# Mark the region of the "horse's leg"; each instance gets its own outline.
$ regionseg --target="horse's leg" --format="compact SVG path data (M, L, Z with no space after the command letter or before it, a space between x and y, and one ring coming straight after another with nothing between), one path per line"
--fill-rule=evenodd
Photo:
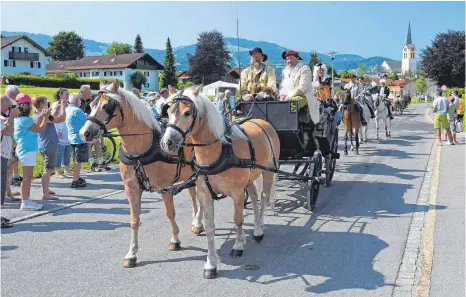
M347 140L348 142L348 133L349 132L345 131L345 144L344 151L345 155L348 155Z
M254 226L253 237L257 236L262 235L261 231L259 227L259 217L258 198L257 189L254 183L249 183L246 188L251 199L253 205L254 217Z
M202 223L203 214L203 210L200 204L198 208L196 196L196 191L195 187L193 187L188 189L192 201L193 211L193 215L192 213L193 219L191 229L193 233L197 235L201 234L204 230Z
M176 223L175 216L175 212L174 205L173 196L169 195L170 194L163 193L162 196L164 202L165 208L165 212L170 222L172 236L171 237L169 245L169 250L174 251L180 250L181 248L179 237L178 238L179 233L179 229Z
M358 135L359 133L359 129L357 129L356 132L356 139L355 137L356 145L356 154L359 155L359 139ZM363 133L362 130L361 133Z
M376 117L376 139L379 139L379 121L380 121L379 117Z
M264 219L266 206L271 202L271 204L275 204L274 203L276 192L275 193L276 179L276 173L268 171L263 171L262 174L263 179L263 183L261 197L261 206L259 214L259 220L258 224L260 229L259 232L253 233L253 237L256 242L260 242L263 238L264 230Z
M129 250L124 259L123 266L127 268L132 268L136 266L138 246L138 230L140 225L140 221L141 201L142 191L139 187L135 189L125 185L125 193L127 197L130 207L130 214L131 236L131 240Z
M388 125L388 137L391 137L391 118L387 117Z
M234 221L237 228L237 234L234 246L230 254L233 257L241 257L243 253L244 247L246 243L245 236L243 228L244 218L244 202L245 194L243 189L232 194L231 193L234 204Z
M208 243L208 249L207 260L204 266L204 278L209 279L216 278L217 274L217 265L219 262L219 258L216 250L215 241L215 234L214 211L214 204L210 193L204 181L197 188L197 196L200 203L204 212L205 222L205 230Z

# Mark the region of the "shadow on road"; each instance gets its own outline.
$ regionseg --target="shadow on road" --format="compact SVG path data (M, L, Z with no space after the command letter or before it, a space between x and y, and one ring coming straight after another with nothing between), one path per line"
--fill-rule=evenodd
M127 223L123 223L108 221L93 221L91 222L23 222L13 225L15 226L1 231L3 235L26 231L33 232L51 232L61 230L115 230L119 228L129 228L131 224Z

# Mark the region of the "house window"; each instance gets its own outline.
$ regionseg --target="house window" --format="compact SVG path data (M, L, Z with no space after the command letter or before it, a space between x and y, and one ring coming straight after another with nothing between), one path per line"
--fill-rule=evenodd
M144 76L146 77L149 77L149 72L144 72Z
M149 83L146 83L145 86L147 88L149 88L150 84L149 86Z
M93 72L92 75L95 76L99 76L99 72Z
M119 71L119 75L122 76L123 75L123 71Z
M26 53L28 53L28 48L26 46L24 49L25 54Z
M33 68L41 68L41 63L36 61L31 61L30 63L30 67Z
M16 52L16 47L12 47L12 51L13 53Z
M14 60L4 60L4 67L16 67L16 64Z
M120 72L114 71L114 76L118 76L118 73Z

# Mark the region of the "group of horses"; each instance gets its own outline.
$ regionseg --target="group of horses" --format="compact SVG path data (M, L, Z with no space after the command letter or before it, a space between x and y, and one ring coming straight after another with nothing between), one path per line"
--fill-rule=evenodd
M219 194L231 197L234 203L234 221L237 228L236 240L230 255L240 258L246 245L246 237L243 229L245 189L251 199L254 212L254 223L253 238L260 243L264 236L264 216L267 205L273 209L277 177L275 172L260 168L273 168L280 152L280 142L277 133L268 122L257 119L248 120L242 124L227 127L225 120L211 101L199 92L200 87L193 87L180 91L169 87L168 109L166 113L168 123L165 132L149 110L135 95L119 87L117 82L104 87L96 98L97 102L84 126L80 131L81 137L87 142L91 142L100 137L109 130L117 130L121 139L120 160L123 152L132 162L120 162L120 172L130 207L131 240L129 250L124 258L123 267L136 267L138 247L138 230L140 225L141 197L144 190L160 192L165 205L165 211L171 225L171 237L168 248L173 251L180 249L179 229L175 219L175 211L172 191L164 191L176 181L183 183L192 177L193 169L187 165L195 155L195 161L202 170L202 166L212 166L218 169L227 156L233 155L242 160L256 160L253 168L228 167L209 174L200 174L195 180L195 184L188 189L192 200L193 211L192 232L198 235L205 230L208 243L208 254L204 269L204 277L208 279L216 278L219 259L215 246L214 201ZM205 228L201 222L205 217ZM175 163L169 160L180 160Z
M345 134L345 144L344 151L346 156L348 153L348 148L347 144L348 138L350 136L351 150L356 150L356 154L359 154L359 147L360 143L368 141L367 133L371 120L371 116L367 102L371 102L375 113L376 135L376 139L380 139L379 132L381 120L384 124L385 134L386 137L391 137L391 119L389 116L389 107L385 102L386 99L381 97L381 96L378 92L372 93L367 90L358 99L354 100L351 99L351 93L344 91L339 94L340 102L345 106L342 110L343 114L343 123ZM358 104L362 107L362 112L366 123L361 123L360 109L355 106ZM356 146L353 145L353 135L355 138Z

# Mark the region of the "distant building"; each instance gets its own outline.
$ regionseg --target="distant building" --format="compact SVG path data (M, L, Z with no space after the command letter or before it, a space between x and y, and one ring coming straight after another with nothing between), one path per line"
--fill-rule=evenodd
M417 72L416 53L416 48L412 40L410 23L409 22L407 38L406 44L403 46L402 53L403 57L402 62L402 73L404 74L409 72L414 74Z
M18 74L25 73L33 75L40 75L45 76L46 72L46 68L48 61L48 53L44 48L27 36L1 36L1 56L3 61L2 74Z
M114 79L116 78L123 82L124 88L128 90L132 89L131 75L136 72L140 72L146 77L147 81L142 87L142 91L157 91L160 71L164 69L163 66L147 53L134 53L130 54L93 56L86 56L78 60L50 62L47 66L47 74L52 74L58 72L73 72L79 77L85 78Z

